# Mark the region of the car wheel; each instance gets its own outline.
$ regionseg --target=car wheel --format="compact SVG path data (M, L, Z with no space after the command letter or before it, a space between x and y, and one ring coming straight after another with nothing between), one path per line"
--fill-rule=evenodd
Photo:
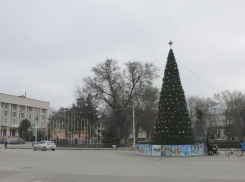
M36 151L36 147L33 147L33 150Z
M43 151L47 151L47 148L45 147L43 147Z
M55 151L55 149L52 149L52 151Z

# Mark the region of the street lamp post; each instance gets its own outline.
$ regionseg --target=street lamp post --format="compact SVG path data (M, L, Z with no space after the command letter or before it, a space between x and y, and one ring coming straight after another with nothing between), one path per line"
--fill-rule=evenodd
M133 108L133 144L132 146L134 149L135 145L135 127L134 114L134 106L128 106Z

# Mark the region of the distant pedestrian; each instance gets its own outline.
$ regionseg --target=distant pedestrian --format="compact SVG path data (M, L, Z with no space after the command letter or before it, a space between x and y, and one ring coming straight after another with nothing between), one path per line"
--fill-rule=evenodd
M241 144L242 154L242 156L245 151L245 143L243 139L242 138Z
M7 149L7 142L8 144L7 140L4 141L5 149Z
M208 151L208 155L212 156L213 154L213 147L211 139L208 139L207 145Z

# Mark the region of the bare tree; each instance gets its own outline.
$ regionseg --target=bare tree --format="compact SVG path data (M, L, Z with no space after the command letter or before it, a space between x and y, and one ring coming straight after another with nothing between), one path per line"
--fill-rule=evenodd
M48 111L48 118L49 120L52 116L56 115L57 111L54 109L56 108L50 107Z
M220 93L214 94L214 98L221 107L220 106L220 111L224 114L225 118L225 134L226 132L227 136L230 131L229 130L229 123L231 122L232 118L232 114L231 110L233 103L234 98L233 98L234 96L231 91L227 90L225 90Z
M230 136L238 136L236 135L244 136L245 122L245 94L240 91L232 91L226 90L219 93L215 94L215 97L216 101L221 105L220 109L223 113L225 117L225 130L226 134L230 134Z
M153 129L156 118L157 109L158 105L159 97L159 90L151 85L144 87L141 92L140 92L136 95L135 102L137 103L136 114L136 136L138 136L139 127L146 131L147 137L147 139L150 135Z
M128 111L128 106L135 106L135 101L137 94L141 93L144 88L148 85L152 84L153 80L158 77L158 69L151 63L145 63L145 64L138 62L126 62L126 69L121 71L116 60L108 59L105 62L101 63L91 69L94 74L94 77L88 77L84 78L85 90L91 94L92 96L103 104L107 106L113 111L114 119L115 124L119 132L119 134L122 139L126 139L127 134L130 130L129 127L132 121L129 120ZM124 140L125 145L126 140Z

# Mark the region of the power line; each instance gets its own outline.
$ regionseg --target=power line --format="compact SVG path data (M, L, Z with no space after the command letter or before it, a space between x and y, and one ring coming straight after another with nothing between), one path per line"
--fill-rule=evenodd
M188 68L182 63L177 59L176 59L179 63L192 73L194 75L207 85L216 91L219 92L219 91L206 82L198 76ZM227 108L221 103L218 104L220 105L225 108Z
M192 71L188 68L182 63L177 59L176 60L183 66L195 76L204 83L216 91L219 92L218 90L206 82L198 76Z

